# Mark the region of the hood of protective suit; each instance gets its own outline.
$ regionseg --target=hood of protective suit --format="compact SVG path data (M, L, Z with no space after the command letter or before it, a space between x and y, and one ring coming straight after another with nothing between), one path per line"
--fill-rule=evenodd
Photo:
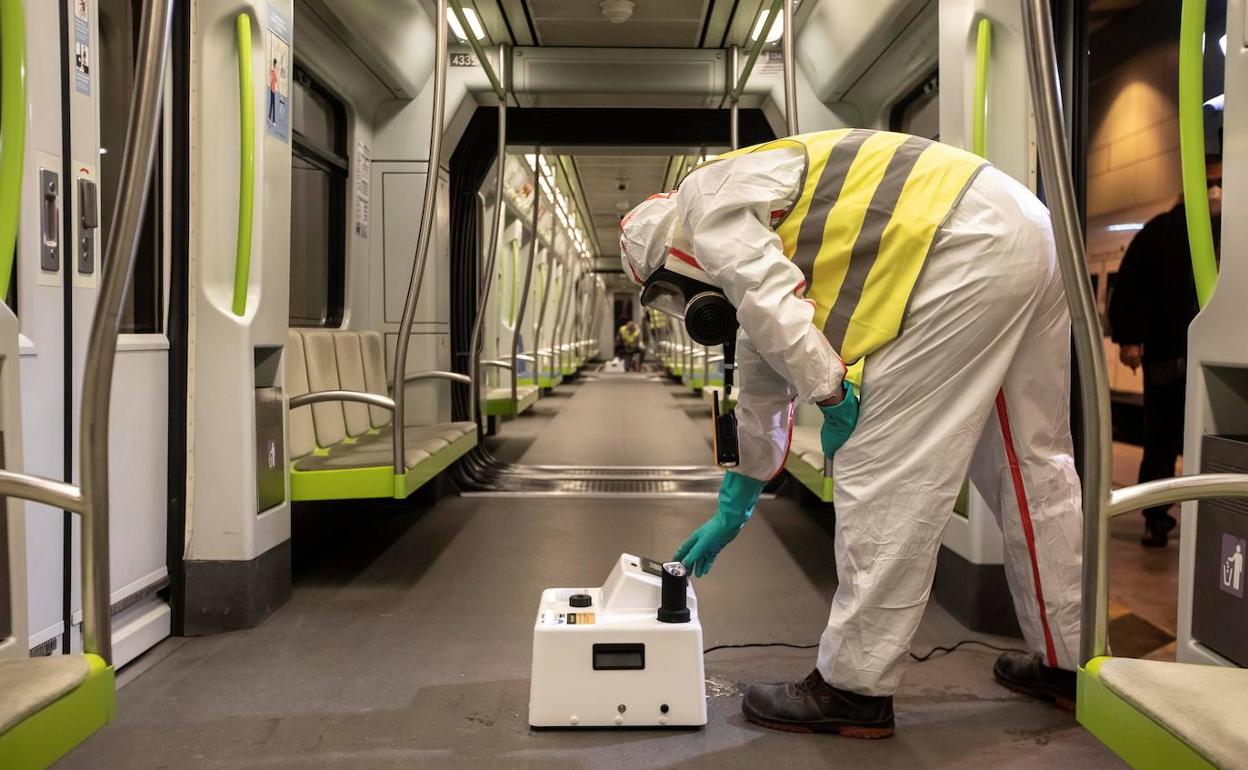
M636 284L643 284L666 260L674 229L677 223L677 207L674 193L661 193L650 197L632 210L621 221L621 236L620 240L621 258L625 272Z

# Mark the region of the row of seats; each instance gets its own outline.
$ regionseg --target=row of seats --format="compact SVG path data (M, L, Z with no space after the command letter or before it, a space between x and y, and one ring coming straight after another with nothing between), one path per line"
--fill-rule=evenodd
M390 409L337 399L290 410L291 496L293 500L359 499L391 497L403 499L477 445L477 428L473 422L451 422L405 428L405 474L395 475L393 467L393 415ZM327 391L350 391L388 397L383 339L376 331L290 330L285 355L286 392L289 398Z

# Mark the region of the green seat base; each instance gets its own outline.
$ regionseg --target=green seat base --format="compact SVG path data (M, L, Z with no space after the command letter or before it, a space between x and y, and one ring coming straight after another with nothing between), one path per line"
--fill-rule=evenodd
M493 417L514 417L527 411L538 399L540 394L538 390L534 390L526 395L521 395L515 402L509 397L487 399L485 407L485 415Z
M477 445L477 431L472 430L402 474L395 474L391 465L312 471L290 470L291 500L296 501L309 501L363 499L405 499L444 470Z
M1076 710L1078 721L1110 749L1136 770L1212 770L1214 766L1192 748L1152 718L1138 710L1107 687L1100 675L1101 667L1111 658L1101 657L1092 660L1078 671Z
M806 487L823 502L830 503L834 501L834 480L824 475L821 469L817 469L811 466L801 458L791 453L785 464L785 469L796 479Z
M115 685L113 668L96 655L84 655L90 669L86 679L75 689L18 723L0 736L0 766L8 770L33 770L48 767L112 720L115 712Z

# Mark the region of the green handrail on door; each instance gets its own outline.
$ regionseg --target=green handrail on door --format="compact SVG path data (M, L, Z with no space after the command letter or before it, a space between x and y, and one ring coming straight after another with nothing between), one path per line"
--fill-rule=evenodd
M1203 71L1206 0L1184 0L1181 13L1179 56L1179 119L1181 162L1186 221L1196 289L1200 306L1204 307L1214 291L1218 274L1208 202L1207 180L1205 166Z
M988 105L987 101L987 82L991 51L991 22L986 18L980 20L977 27L976 54L976 71L972 123L972 151L982 157L986 157L986 122Z
M3 91L0 106L0 202L0 271L0 301L7 297L12 274L21 208L21 193L23 180L27 102L27 90L25 53L26 41L25 17L22 0L0 0L0 87Z
M240 185L235 270L232 309L236 316L245 316L249 282L254 214L255 153L255 105L252 57L251 21L248 14L242 13L236 18L240 109Z

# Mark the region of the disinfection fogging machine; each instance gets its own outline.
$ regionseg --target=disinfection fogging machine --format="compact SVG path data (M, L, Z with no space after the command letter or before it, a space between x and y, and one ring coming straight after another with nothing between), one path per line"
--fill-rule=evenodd
M534 727L689 727L707 724L702 632L694 593L685 566L679 562L665 563L625 554L618 559L605 584L596 588L553 588L544 590L534 627L529 722Z

